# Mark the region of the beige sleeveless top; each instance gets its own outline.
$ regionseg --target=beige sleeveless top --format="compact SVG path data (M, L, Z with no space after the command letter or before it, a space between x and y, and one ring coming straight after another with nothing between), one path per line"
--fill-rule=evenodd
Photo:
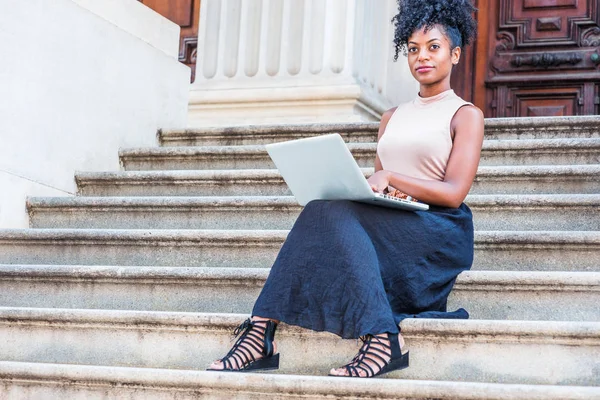
M443 181L445 176L446 168L452 148L451 121L458 109L463 106L473 104L463 100L450 89L432 97L423 98L419 96L413 101L401 104L392 115L378 144L377 150L383 169L421 179Z

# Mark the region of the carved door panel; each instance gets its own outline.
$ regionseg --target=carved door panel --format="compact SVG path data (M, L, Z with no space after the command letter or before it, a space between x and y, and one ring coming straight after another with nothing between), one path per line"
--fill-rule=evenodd
M586 115L599 113L598 85L600 81L600 16L598 0L489 0L488 14L490 34L487 40L487 61L485 114L489 117Z
M139 0L139 1L170 20L181 27L179 61L191 67L192 71L192 83L195 78L195 71L197 47L198 31L200 7L201 0Z

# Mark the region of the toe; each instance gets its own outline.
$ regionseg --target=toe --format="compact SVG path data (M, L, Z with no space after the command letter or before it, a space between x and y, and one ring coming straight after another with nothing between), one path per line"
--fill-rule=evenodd
M209 369L217 370L221 370L224 369L223 363L219 360L214 362L209 366Z

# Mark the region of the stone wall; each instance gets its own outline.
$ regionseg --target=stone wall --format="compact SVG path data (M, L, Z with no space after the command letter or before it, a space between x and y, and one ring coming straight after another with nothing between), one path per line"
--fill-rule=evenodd
M26 196L73 195L76 191L73 173L77 170L115 170L119 168L118 149L122 147L151 145L155 143L157 129L179 128L186 125L190 70L177 61L179 27L132 0L93 2L85 0L7 0L0 3L0 86L2 95L0 99L0 227L26 227L28 222L25 206Z

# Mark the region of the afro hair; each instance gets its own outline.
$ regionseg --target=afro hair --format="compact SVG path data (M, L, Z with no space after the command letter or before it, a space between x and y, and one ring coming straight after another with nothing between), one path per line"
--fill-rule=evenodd
M476 10L470 0L398 0L399 12L392 20L395 25L395 33L394 37L395 51L394 61L398 59L399 53L407 54L407 44L410 37L416 30L422 29L429 30L435 25L441 25L449 39L452 48L461 47L470 43L476 34L477 24L472 15Z

